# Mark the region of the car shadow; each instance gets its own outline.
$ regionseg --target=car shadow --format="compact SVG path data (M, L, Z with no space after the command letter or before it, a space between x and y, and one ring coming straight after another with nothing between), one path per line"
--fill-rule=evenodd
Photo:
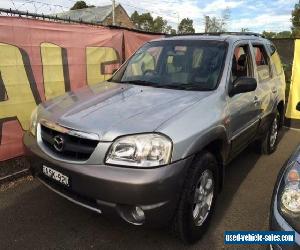
M217 210L214 216L214 221L219 221L220 217L224 215L225 210L229 205L236 192L243 181L247 176L250 171L254 168L261 155L258 148L257 142L253 142L242 152L226 167L225 174L225 182L221 193L218 199L218 203L219 203L222 204L222 210ZM284 136L288 129L284 128L279 132L278 138L278 145Z

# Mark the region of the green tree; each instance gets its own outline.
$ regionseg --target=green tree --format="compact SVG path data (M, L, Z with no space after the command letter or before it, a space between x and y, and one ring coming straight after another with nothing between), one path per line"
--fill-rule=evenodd
M171 25L168 25L164 28L166 29L162 32L164 33L174 35L176 35L176 31L177 30L173 29Z
M83 9L85 8L96 7L93 5L87 5L85 1L78 1L73 5L74 6L69 9L72 10Z
M218 32L223 32L226 30L223 27L223 25L221 21L216 18L218 17L209 17L206 19L206 23L205 32L211 33Z
M131 16L131 20L135 25L138 29L146 31L161 33L174 34L174 31L176 34L176 31L171 27L173 26L168 25L168 22L162 18L163 17L157 16L154 20L150 13L144 13L140 14L136 11L134 11Z
M205 32L209 32L207 33L214 32L226 32L227 30L227 26L230 20L230 9L228 8L226 8L223 12L221 17L213 17L205 16Z
M281 31L283 32L279 32L276 34L276 38L291 38L292 36L292 32L290 31Z
M171 35L176 35L177 33L175 29L171 29L170 32Z
M276 37L276 32L270 32L264 31L263 30L262 35L268 39L271 39Z
M241 32L250 32L250 29L248 28L241 28Z
M163 17L158 16L154 19L153 26L153 30L151 31L162 33L166 31L167 23L167 21L162 18Z
M277 32L271 32L263 31L262 35L266 37L267 39L278 38L291 38L292 36L292 32L290 31L284 31L276 33Z
M154 21L152 15L149 13L144 13L140 15L140 29L144 30L145 31L151 31L149 32L153 31Z
M178 27L178 34L184 34L191 33L195 33L195 30L193 26L193 20L188 18L183 18L185 19L182 19Z
M134 11L131 16L130 18L132 22L133 22L137 29L138 27L139 29L139 25L140 21L139 18L140 16L138 12L136 11Z
M292 24L292 33L293 37L300 37L300 2L299 4L295 4L294 10L292 12L292 20L291 18Z
M131 15L131 19L133 23L134 23L137 28L146 31L153 31L154 23L153 17L152 17L150 13L146 13L138 14L138 12L136 11Z

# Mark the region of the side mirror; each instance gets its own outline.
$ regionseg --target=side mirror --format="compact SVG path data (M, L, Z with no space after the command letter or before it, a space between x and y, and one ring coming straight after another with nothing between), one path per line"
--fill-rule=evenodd
M240 93L244 93L254 91L257 87L257 82L255 78L249 77L238 77L233 83L233 85L229 93L229 94L231 97L235 95Z
M298 104L296 106L296 110L299 111L300 111L300 102L298 102Z

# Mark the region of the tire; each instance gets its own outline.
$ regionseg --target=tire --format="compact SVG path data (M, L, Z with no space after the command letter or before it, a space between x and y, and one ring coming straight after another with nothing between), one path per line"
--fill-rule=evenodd
M260 150L262 154L271 154L276 151L278 143L278 137L280 125L280 115L278 111L277 111L275 116L274 119L273 119L269 129L264 137L260 142Z
M174 221L174 227L176 235L185 243L190 244L197 242L207 230L211 217L213 213L218 192L219 183L218 170L218 163L214 156L208 152L204 152L196 158L194 162L188 170L183 189ZM206 208L208 208L207 214L206 215L204 206L201 208L202 204L206 202ZM200 188L203 186L207 187L207 189L202 189L203 193ZM207 216L201 216L200 218L201 212ZM199 202L195 205L195 199ZM201 180L203 184L206 183L205 185L201 185ZM211 189L208 188L211 183Z

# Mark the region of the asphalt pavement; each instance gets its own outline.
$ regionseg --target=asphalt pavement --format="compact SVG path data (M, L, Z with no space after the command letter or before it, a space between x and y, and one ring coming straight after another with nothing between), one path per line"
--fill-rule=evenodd
M225 185L221 194L219 195L214 216L208 232L204 236L201 241L192 246L185 246L166 229L135 227L122 222L109 219L71 203L57 195L43 186L36 180L28 178L9 185L0 191L0 249L144 249L234 249L266 249L266 246L223 246L223 233L227 230L268 230L268 220L269 208L273 187L278 173L281 167L300 142L300 132L293 130L285 130L276 152L270 156L261 156L255 152L254 146L248 148L228 166Z

